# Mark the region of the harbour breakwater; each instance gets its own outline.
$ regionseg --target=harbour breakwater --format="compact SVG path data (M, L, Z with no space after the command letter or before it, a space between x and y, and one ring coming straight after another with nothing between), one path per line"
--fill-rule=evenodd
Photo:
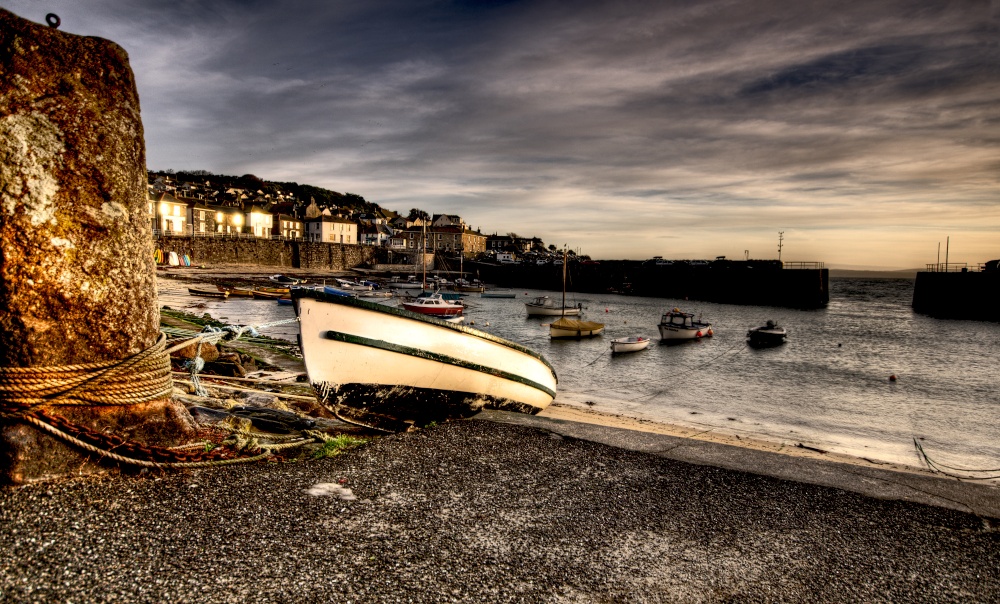
M588 293L606 293L695 300L731 304L773 306L796 308L818 308L829 303L829 270L815 263L790 268L777 261L764 260L734 261L719 260L702 264L677 263L662 264L646 261L615 260L595 262L572 262L567 267L567 291ZM464 266L467 273L477 274L484 281L502 287L521 287L554 290L562 288L562 265L501 265L468 261Z
M912 305L913 311L937 318L1000 321L1000 270L997 266L998 261L992 261L986 270L961 272L918 272L915 281Z
M606 261L569 262L566 290L584 293L607 293L696 300L733 304L807 308L824 307L829 301L829 271L818 263L792 264L774 260L716 261L699 264L682 263L662 264L647 261L610 260ZM420 254L372 246L269 239L174 236L159 236L153 243L158 250L189 256L194 265L240 265L317 270L346 271L359 268L381 272L419 272ZM557 290L562 288L562 266L551 263L540 265L526 263L506 264L466 261L461 269L467 277L476 277L495 286ZM458 275L459 262L441 255L427 254L427 271Z

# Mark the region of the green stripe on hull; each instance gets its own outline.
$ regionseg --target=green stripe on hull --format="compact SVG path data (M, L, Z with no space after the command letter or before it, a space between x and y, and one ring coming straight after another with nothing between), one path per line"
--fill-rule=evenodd
M458 358L421 349L335 331L329 330L322 333L324 339L364 346L437 362L461 368L468 369L528 386L543 392L554 399L556 392L544 385L518 375L495 368L463 360Z

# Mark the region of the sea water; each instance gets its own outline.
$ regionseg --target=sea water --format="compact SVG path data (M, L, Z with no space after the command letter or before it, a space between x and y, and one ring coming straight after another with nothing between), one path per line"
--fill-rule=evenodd
M606 324L604 335L586 340L550 340L545 317L526 317L524 302L538 295L549 295L558 301L562 293L521 289L514 300L467 297L466 324L524 345L544 355L558 372L558 402L609 413L807 446L887 462L921 465L914 443L915 437L934 460L953 466L979 469L1000 468L1000 354L1000 323L937 319L912 312L913 280L833 278L830 282L830 303L823 309L806 310L600 294L567 294L567 303L584 305L582 318ZM295 316L291 308L271 301L198 299L161 283L161 303L239 324L261 324ZM661 344L656 326L662 313L676 306L713 324L714 337L678 344ZM774 319L789 331L785 345L757 350L746 346L746 331ZM641 334L654 339L650 347L641 352L612 356L610 339ZM296 325L280 325L267 334L295 341Z

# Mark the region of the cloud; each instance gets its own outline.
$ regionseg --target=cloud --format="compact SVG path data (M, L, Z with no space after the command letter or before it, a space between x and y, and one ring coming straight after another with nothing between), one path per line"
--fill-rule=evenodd
M487 230L537 235L603 257L741 255L748 242L770 242L777 230L828 245L815 261L912 266L926 243L893 236L900 227L932 239L945 229L976 243L969 252L983 257L1000 254L994 245L1000 226L996 197L1000 140L1000 56L996 2L881 2L759 1L577 2L572 6L544 0L499 2L374 1L351 4L298 0L288 3L241 2L79 3L55 0L46 9L61 14L65 30L115 39L129 51L140 89L150 167L202 169L312 184L357 193L394 210L414 207L460 215ZM41 11L31 2L17 0L14 12ZM839 245L828 233L836 233L853 244Z

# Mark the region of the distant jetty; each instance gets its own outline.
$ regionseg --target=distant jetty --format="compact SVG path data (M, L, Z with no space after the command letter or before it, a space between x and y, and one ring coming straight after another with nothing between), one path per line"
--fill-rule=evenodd
M941 263L928 265L926 270L917 273L914 289L912 307L916 312L940 318L975 320L1000 321L1000 260L992 260L980 265L971 267L963 263Z
M754 260L736 261L719 258L713 261L692 261L656 259L644 261L613 260L570 262L567 289L578 292L603 293L695 300L732 304L773 306L799 308L819 308L829 303L829 271L820 262L794 263L771 260ZM466 262L464 270L500 287L518 287L542 289L554 289L561 281L562 267L558 265L504 264Z

